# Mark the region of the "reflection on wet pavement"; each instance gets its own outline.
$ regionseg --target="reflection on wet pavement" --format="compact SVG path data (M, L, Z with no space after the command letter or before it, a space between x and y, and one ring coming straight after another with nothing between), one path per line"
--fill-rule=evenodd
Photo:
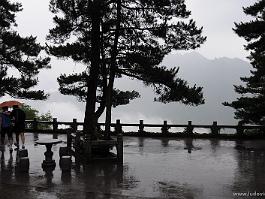
M47 170L43 171L41 164L44 158L45 147L33 144L35 139L47 137L51 138L51 135L26 134L27 141L26 145L29 153L30 165L29 173L23 173L16 171L16 151L10 154L8 150L0 152L1 158L0 183L0 198L17 199L38 199L47 198L51 199L90 198L104 198L108 199L117 198L178 198L197 199L212 198L216 199L220 198L233 198L233 192L265 192L265 150L254 150L238 149L238 144L242 145L242 142L230 141L211 139L194 139L188 138L184 139L160 138L162 139L124 137L124 165L103 162L99 163L92 163L88 165L78 165L73 158L72 172L61 172L59 165L59 147L67 145L65 142L60 144L54 145L52 149L56 163L56 168L53 170ZM66 141L65 135L59 135L59 139ZM247 145L255 145L255 141L248 141Z

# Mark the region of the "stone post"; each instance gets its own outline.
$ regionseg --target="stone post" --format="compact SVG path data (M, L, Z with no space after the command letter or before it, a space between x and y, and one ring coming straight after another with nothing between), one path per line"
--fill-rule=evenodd
M238 125L236 129L237 136L238 135L243 135L244 130L243 127L243 123L244 122L240 121L239 120Z
M192 121L188 121L187 132L187 133L192 135L193 133L194 126L193 128L192 123Z
M117 135L122 134L122 127L120 123L120 120L118 119L117 118L116 123L115 130Z
M38 129L38 123L37 118L34 118L33 123L33 129L35 133Z
M77 125L78 127L77 123L77 119L73 119L72 128L73 132L75 133L77 130L78 128Z
M167 121L164 121L163 127L161 129L162 133L164 134L168 133L168 130Z
M57 118L53 118L53 138L56 139L58 138L58 134L57 133L58 127Z
M143 120L140 120L138 133L143 133L144 131L144 125L143 122L144 124Z
M211 129L211 133L215 135L218 135L219 133L219 129L217 125L217 121L214 121L212 126Z

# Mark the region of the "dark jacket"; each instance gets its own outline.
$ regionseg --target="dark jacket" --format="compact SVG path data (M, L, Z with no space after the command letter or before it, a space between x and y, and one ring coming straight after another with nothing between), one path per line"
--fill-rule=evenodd
M24 111L18 108L14 109L11 113L11 118L14 118L14 123L17 124L25 123L26 116Z

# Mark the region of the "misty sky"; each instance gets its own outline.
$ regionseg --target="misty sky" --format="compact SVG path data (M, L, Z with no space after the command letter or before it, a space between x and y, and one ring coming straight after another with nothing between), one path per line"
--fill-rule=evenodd
M254 0L221 0L186 0L187 8L192 11L192 18L197 22L198 26L204 26L204 33L207 37L207 42L197 51L208 58L223 57L230 57L232 58L237 57L243 59L245 58L247 54L243 48L244 40L233 33L234 22L246 21L248 18L243 12L242 7L244 7L253 4ZM53 28L52 15L48 9L49 0L18 0L22 3L24 10L18 14L18 18L17 19L19 32L23 35L27 35L31 34L37 36L40 42L45 42L45 37L48 33L49 28Z
M242 7L243 7L253 4L254 0L221 0L186 0L187 8L192 11L192 18L196 21L198 26L203 26L204 28L203 35L208 37L206 43L202 45L202 47L196 51L209 60L213 60L220 57L239 58L248 61L244 58L249 54L243 48L245 41L233 32L234 22L246 21L250 19L243 13ZM49 0L18 0L22 3L24 10L17 15L18 32L24 36L32 35L37 36L37 40L42 44L46 43L45 38L48 33L49 29L53 27L52 16L48 9ZM37 108L42 112L51 111L54 117L58 117L59 120L68 120L74 117L79 120L83 120L84 104L75 102L75 99L55 94L58 98L54 99L54 97L46 102L29 102L33 107ZM40 82L38 88L43 89L51 93L57 92L58 85L56 79L62 72L69 73L79 71L79 65L67 60L61 60L59 61L53 58L51 63L52 69L42 71L39 76ZM151 122L155 122L169 118L166 113L161 115L166 115L162 118L158 117L154 111L152 118L144 112L149 110L144 108L146 106L140 106L141 110L136 110L138 117L122 114L118 111L114 111L114 117L121 117L128 122L133 118L141 119L145 119ZM130 89L131 82L124 80L122 83L122 87L128 86ZM134 103L147 103L146 100L139 100ZM151 94L144 94L148 98L152 98ZM157 107L164 107L168 105L154 105ZM235 74L235 79L239 79L241 74L237 76ZM192 68L190 73L187 68L186 74L192 73ZM234 118L229 111L229 118ZM134 84L135 87L140 88L139 84ZM172 54L179 53L183 54L185 52L175 52ZM188 115L186 119L192 118L193 117ZM126 107L124 107L122 111L126 112ZM144 90L145 93L149 93L149 90ZM231 86L230 90L234 89ZM2 99L9 99L6 97ZM136 122L134 119L132 122ZM67 107L67 112L65 107Z

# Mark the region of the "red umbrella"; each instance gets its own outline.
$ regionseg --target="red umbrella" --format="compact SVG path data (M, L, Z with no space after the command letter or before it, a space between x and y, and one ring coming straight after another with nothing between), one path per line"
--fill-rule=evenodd
M12 100L8 101L6 101L1 103L0 106L0 108L5 107L11 107L15 105L22 106L22 103L18 101Z

